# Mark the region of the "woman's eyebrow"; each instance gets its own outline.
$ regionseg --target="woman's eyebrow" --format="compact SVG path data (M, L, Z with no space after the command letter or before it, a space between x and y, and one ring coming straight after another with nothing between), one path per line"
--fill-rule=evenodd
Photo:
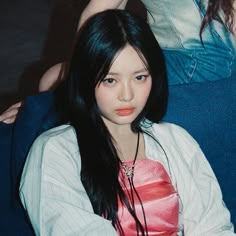
M144 72L148 72L148 70L146 68L142 68L142 69L135 71L134 74L143 73Z
M142 72L147 72L149 71L145 68L141 68L143 69L140 69L136 71L133 72L133 74L144 73ZM108 75L118 75L121 73L115 72L108 72L107 76Z

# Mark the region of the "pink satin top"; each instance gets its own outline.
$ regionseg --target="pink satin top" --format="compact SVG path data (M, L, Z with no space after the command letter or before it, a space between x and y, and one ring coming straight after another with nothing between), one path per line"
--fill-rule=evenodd
M178 220L179 208L178 195L173 186L167 172L161 163L146 158L142 160L137 160L135 164L133 183L141 199L145 213L148 231L148 235L152 236L155 235L176 236L179 229L178 226ZM128 211L126 207L122 205L119 200L118 216L125 235L130 236L136 236L136 225L134 220ZM119 178L121 185L127 196L130 196L130 186L128 180L121 166ZM145 225L141 205L135 193L134 194L134 201L136 213L143 226ZM126 162L124 163L128 166L132 166L132 161Z

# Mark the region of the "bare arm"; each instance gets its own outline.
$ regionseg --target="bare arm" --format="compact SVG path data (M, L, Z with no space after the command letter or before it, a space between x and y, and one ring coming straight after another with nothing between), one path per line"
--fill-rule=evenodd
M125 9L128 0L90 0L90 1L83 11L80 17L78 28L92 15L105 10L110 9ZM46 91L52 88L55 84L59 76L61 69L62 63L59 63L50 68L42 77L40 81L39 87L39 91Z
M42 92L47 91L53 88L55 84L59 78L60 73L61 71L62 63L59 63L49 68L44 74L40 80L39 85L39 92Z
M125 9L128 0L90 0L90 1L83 11L80 18L78 28L92 15L105 10L110 9ZM39 88L40 92L49 90L50 89L54 86L59 76L61 69L62 63L59 63L50 68L42 77L40 81Z
M128 1L129 0L90 0L90 1L82 13L79 22L78 28L80 28L83 23L92 15L105 10L110 9L123 9L125 8ZM47 91L54 87L55 83L56 83L60 73L61 69L62 63L60 63L55 65L48 69L42 77L39 84L39 90L40 92ZM0 122L9 123L13 123L15 120L19 110L22 104L22 102L18 102L10 107L4 112L0 115Z
M82 13L79 21L78 30L84 22L91 16L99 12L109 9L124 9L128 1L129 0L90 0L90 1Z
M46 71L42 77L39 84L39 91L41 92L50 90L55 84L59 76L61 69L62 63L60 63L53 66ZM5 122L3 123L9 124L15 122L17 115L23 103L21 102L16 102L18 103L14 104L11 106L1 114L0 115L0 122Z
M90 0L90 1L82 13L80 19L79 23L79 27L92 15L105 10L108 9L116 9L114 8L120 9L124 9L128 1L129 0ZM41 92L50 90L55 84L56 83L60 73L61 69L62 63L60 63L55 65L48 69L42 77L39 84L39 91Z

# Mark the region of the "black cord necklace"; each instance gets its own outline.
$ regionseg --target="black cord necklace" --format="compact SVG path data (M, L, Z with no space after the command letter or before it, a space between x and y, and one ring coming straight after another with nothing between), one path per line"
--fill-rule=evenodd
M144 209L142 203L142 202L138 193L135 188L133 180L134 174L135 163L137 159L139 147L140 137L140 132L138 132L138 136L137 141L136 150L133 162L131 166L129 167L126 165L124 161L121 161L122 167L125 174L127 176L130 187L130 193L129 197L130 199L133 212L136 214L135 203L134 196L134 192L137 197L140 203L142 210L144 220L145 230L147 234L145 235L148 235L147 224ZM136 222L137 231L137 235L139 235L138 230L139 227L138 226Z
M134 173L135 162L136 162L138 152L139 148L140 133L138 131L138 136L137 141L136 150L133 162L131 166L129 168L125 163L125 161L121 161L122 167L124 172L128 179L129 180L133 179Z

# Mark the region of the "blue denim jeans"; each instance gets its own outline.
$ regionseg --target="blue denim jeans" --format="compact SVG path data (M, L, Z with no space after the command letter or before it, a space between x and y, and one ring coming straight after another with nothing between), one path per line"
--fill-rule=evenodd
M215 37L216 45L206 43L198 47L190 48L168 49L163 49L163 51L165 58L167 70L168 80L169 85L174 85L179 84L210 81L215 81L228 78L232 78L236 79L236 53L230 47L226 46L219 36L215 31L214 33Z
M154 34L164 53L166 60L168 75L168 80L170 85L199 82L214 81L229 78L236 78L236 62L235 58L236 54L236 39L234 35L230 33L222 23L214 20L209 23L204 29L201 35L202 37L202 42L199 33L203 17L207 8L208 1L192 0L178 0L180 1L166 0L162 1L158 0L142 0L147 10L148 21Z

